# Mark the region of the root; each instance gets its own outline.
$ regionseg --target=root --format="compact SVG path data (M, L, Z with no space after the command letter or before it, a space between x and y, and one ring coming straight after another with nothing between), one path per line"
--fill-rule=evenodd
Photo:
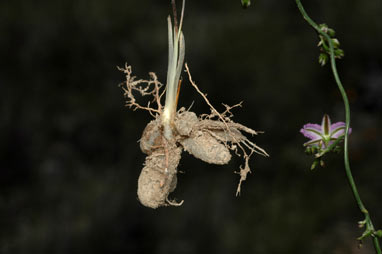
M249 162L248 162L253 153L256 153L268 157L269 155L265 150L258 146L240 133L242 131L252 135L257 135L258 132L238 123L232 121L233 114L231 110L236 107L242 107L242 102L241 102L232 106L224 105L226 109L221 114L216 110L209 101L206 94L202 93L198 87L192 79L187 62L185 66L188 77L191 84L202 97L211 110L211 114L203 116L205 120L201 120L200 124L204 124L206 129L216 129L210 132L215 138L222 141L226 147L234 151L239 157L241 152L245 161L244 168L240 167L240 180L237 189L236 196L240 195L241 187L242 182L246 180L247 175L250 171ZM220 137L215 130L224 130L224 137ZM218 121L210 119L214 118L218 118ZM231 142L230 146L227 142ZM224 126L218 126L222 124Z
M165 153L165 168L164 170L165 174L168 174L169 162L169 157L168 142L167 142L165 137L163 135L162 138L162 143Z
M155 114L161 114L163 108L161 103L161 99L164 94L165 90L161 91L163 84L159 82L155 73L151 72L149 74L151 79L147 80L138 79L140 80L135 80L136 76L131 76L132 70L131 66L125 64L125 68L116 67L126 74L126 81L120 84L124 92L124 95L127 99L126 104L129 108L133 108L133 112L138 109L148 110L152 116L155 117ZM154 100L147 102L147 106L143 106L137 103L135 98L133 92L138 92L142 96L153 96ZM157 105L157 109L151 107L151 103L153 103L154 101Z
M169 206L174 206L178 207L182 205L184 202L184 200L180 201L181 202L177 202L174 200L169 200L167 196L166 201Z
M245 159L245 164L244 168L240 167L240 172L234 172L240 175L240 178L239 183L237 187L236 196L239 196L241 191L241 186L242 182L246 180L247 176L248 173L252 173L251 172L248 161L249 161L250 156L246 156Z

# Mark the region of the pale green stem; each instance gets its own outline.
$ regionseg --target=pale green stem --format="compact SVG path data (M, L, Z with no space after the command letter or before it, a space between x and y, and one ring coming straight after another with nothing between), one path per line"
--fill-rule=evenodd
M300 0L296 0L297 6L305 20L320 34L325 37L329 44L331 64L332 71L339 90L342 96L345 108L345 120L346 124L344 142L344 161L346 174L351 188L355 199L361 212L365 215L366 226L366 230L370 230L372 232L373 242L375 249L378 254L382 253L379 245L379 241L377 237L374 233L374 227L369 214L362 201L358 192L350 167L348 152L348 135L350 123L350 108L348 99L344 88L340 80L337 70L336 65L333 45L332 40L329 35L322 31L316 23L308 16L303 7Z
M166 97L164 109L162 115L162 124L164 128L164 135L167 139L171 139L172 135L172 125L175 117L176 111L176 99L179 79L183 64L184 60L185 50L185 43L183 34L181 30L184 10L184 0L183 4L180 23L179 28L172 28L171 19L169 15L168 20L168 29L169 57L167 75L166 93Z

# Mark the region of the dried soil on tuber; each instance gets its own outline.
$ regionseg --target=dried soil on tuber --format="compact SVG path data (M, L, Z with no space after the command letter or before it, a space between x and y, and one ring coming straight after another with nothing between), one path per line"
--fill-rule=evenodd
M155 73L150 73L150 80L137 80L131 74L131 67L118 68L126 74L126 81L121 85L127 100L126 105L134 109L148 110L154 119L147 124L140 140L140 147L143 153L147 154L144 165L138 180L138 198L143 205L154 209L163 206L179 206L183 203L169 200L168 195L175 190L177 183L177 169L183 150L191 154L196 158L211 164L223 165L228 163L232 157L231 153L237 156L242 156L244 160L244 165L239 171L240 178L236 193L239 196L242 182L250 171L248 160L255 153L268 156L266 152L248 139L244 134L257 135L256 131L238 123L233 122L231 108L241 107L241 103L233 106L224 105L225 111L220 113L215 109L193 81L186 63L186 70L191 84L211 108L211 113L198 116L193 112L182 108L176 113L175 119L171 126L173 135L169 138L165 137L161 119L163 108L161 101L164 91L163 86L157 79ZM135 98L136 94L153 97L145 106L138 104ZM154 102L158 106L155 108L151 107Z

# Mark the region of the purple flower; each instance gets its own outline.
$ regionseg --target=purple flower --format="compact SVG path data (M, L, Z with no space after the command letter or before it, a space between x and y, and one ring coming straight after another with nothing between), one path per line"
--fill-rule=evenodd
M311 140L305 143L304 142L304 146L312 147L316 147L324 149L334 142L337 139L345 134L345 122L337 122L332 125L329 117L326 113L322 120L321 125L308 123L309 124L304 125L300 132L306 137ZM349 134L352 132L351 128L349 128Z

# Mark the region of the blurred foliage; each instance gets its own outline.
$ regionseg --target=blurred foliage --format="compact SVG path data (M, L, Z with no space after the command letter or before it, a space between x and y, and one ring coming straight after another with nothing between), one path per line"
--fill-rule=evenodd
M235 111L237 121L266 132L254 140L271 154L270 158L257 157L250 162L254 170L242 187L242 197L234 198L238 176L233 173L241 163L239 159L226 166L208 165L185 154L180 164L181 173L174 197L185 200L183 207L152 210L139 205L136 196L136 184L144 159L137 142L150 116L144 112L133 112L124 107L124 100L118 84L124 80L123 74L117 71L116 65L131 64L137 77L147 77L148 71L155 71L164 83L167 65L167 33L166 18L172 9L167 1L86 1L60 0L46 1L6 0L0 2L0 207L0 252L5 253L321 253L373 253L370 242L365 242L362 249L358 251L356 238L361 232L356 222L362 218L357 209L346 181L341 157L329 155L326 167L313 172L309 170L310 158L304 155L302 144L305 140L298 132L305 122L318 122L324 113L330 114L333 121L343 121L344 115L341 98L328 68L321 68L317 63L317 36L301 18L293 1L260 1L244 11L236 1L187 1L184 28L186 43L186 60L198 85L218 108L221 103L233 104L243 100L243 108ZM309 1L304 5L313 18L334 28L347 56L339 63L339 71L350 98L353 117L350 147L352 168L366 206L371 210L377 227L382 227L381 191L382 59L382 4L379 0L363 1ZM186 82L182 87L179 105L188 107L195 100L193 110L199 113L208 112L208 107Z

